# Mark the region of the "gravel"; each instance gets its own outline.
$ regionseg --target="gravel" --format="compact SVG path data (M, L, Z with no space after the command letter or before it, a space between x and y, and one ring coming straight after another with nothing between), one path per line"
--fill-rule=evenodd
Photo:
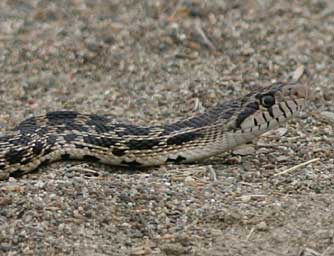
M278 80L287 80L300 65L305 66L307 75L302 78L312 89L312 98L305 113L278 131L259 138L254 144L193 165L164 166L143 171L134 171L91 163L73 162L59 162L40 168L35 172L17 179L11 178L0 183L0 255L267 255L334 255L334 159L333 113L334 5L331 0L279 1L224 1L220 0L148 1L115 0L107 1L75 0L70 1L10 0L0 2L0 126L2 132L28 117L54 110L65 109L109 115L138 124L159 124L173 121L203 110L219 102L245 94L251 90Z

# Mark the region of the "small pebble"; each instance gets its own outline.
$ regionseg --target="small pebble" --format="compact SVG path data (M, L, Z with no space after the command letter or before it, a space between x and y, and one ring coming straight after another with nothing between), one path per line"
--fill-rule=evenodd
M266 222L263 221L261 222L256 225L256 229L260 231L267 231L269 228Z

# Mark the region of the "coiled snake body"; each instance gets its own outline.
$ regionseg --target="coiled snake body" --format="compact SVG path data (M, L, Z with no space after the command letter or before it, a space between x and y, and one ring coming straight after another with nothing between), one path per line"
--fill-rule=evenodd
M211 109L204 113L164 126L141 127L129 124L120 123L108 117L96 115L90 115L69 111L50 112L45 115L29 118L0 138L0 179L23 174L33 170L43 163L59 160L78 159L98 161L112 165L135 166L148 166L161 165L169 162L174 163L183 163L196 161L225 151L252 140L256 137L284 122L302 109L308 94L308 87L298 83L276 83L267 87L238 99L226 102Z

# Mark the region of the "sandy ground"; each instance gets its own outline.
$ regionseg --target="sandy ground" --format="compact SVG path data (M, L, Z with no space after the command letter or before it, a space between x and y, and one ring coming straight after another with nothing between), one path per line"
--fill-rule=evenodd
M36 172L17 179L11 178L0 183L0 255L270 255L334 256L334 164L333 107L334 9L333 1L250 1L199 0L195 1L66 0L56 1L30 0L5 0L0 2L0 125L2 132L30 116L61 109L112 115L120 120L127 120L137 124L159 124L173 121L277 80L286 80L298 66L304 65L308 75L303 81L312 87L312 99L303 114L275 133L261 138L254 145L250 145L237 152L230 152L198 164L153 168L144 172L124 170L108 166L78 162L56 163L41 168ZM313 159L314 162L283 174L279 173ZM218 178L213 180L212 169Z

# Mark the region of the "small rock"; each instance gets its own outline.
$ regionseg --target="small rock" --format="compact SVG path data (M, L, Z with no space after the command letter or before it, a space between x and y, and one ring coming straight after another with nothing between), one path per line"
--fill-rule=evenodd
M252 197L249 195L243 195L245 196L241 196L240 198L242 202L246 203L250 201L251 201Z
M267 231L269 228L267 224L265 224L267 223L263 221L261 222L256 225L256 229L260 231Z
M212 229L211 232L213 236L221 236L223 234L222 230L218 229Z
M275 159L279 162L283 162L286 161L291 157L287 156L279 156Z
M184 180L185 184L188 185L194 185L195 183L194 177L193 179L191 176L187 176Z
M183 255L187 253L188 251L189 250L180 244L178 243L171 243L169 244L165 244L161 250L167 255L172 255L176 256L179 255Z

